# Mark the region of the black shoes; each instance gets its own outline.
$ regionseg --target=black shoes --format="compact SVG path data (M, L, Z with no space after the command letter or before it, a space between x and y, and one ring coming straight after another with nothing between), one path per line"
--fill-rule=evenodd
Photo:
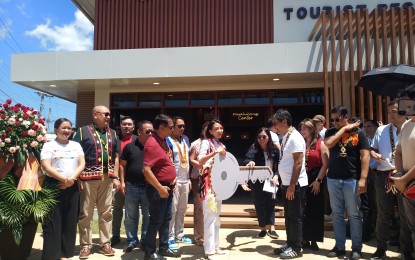
M135 244L131 243L130 243L126 245L123 250L125 253L131 252L136 246Z
M386 255L386 250L380 249L378 248L375 252L371 257L370 259L373 260L379 260L383 259L381 260L385 259Z
M149 255L145 254L144 259L145 260L166 260L166 258L157 253L154 253Z
M311 250L315 251L319 251L319 247L316 241L312 241L310 247Z
M278 239L279 237L275 230L269 230L265 233L271 238L274 239Z
M110 242L111 240L111 245L112 247L120 243L121 241L120 236L113 236L112 238L111 236Z
M335 247L331 250L330 250L327 256L327 257L331 258L343 256L346 254L345 250L340 250L336 248L338 247Z
M261 230L256 237L257 238L264 238L267 234L268 233L264 230Z
M176 251L174 251L171 249L165 249L167 250L159 251L159 254L163 256L176 258L181 257L181 253Z

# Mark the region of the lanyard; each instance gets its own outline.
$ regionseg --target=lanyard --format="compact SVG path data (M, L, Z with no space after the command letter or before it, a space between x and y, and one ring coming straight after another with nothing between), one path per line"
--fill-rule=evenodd
M393 126L391 123L389 130L390 141L392 153L391 159L394 160L395 156L396 148L395 149L395 144L393 134Z
M183 147L184 148L183 151L184 151L182 154L181 146L179 142L173 137L170 139L172 139L178 149L180 161L180 168L185 169L188 167L187 153L186 148L185 140L182 139Z
M280 156L278 164L279 164L282 159L284 153L284 149L288 141L291 134L292 134L293 130L290 130L287 134L287 139L286 137L285 143L282 144L281 149L281 156Z

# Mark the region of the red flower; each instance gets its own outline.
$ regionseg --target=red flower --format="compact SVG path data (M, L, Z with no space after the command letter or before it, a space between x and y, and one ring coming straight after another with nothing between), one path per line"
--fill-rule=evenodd
M23 106L19 103L18 102L15 106L19 108Z
M2 139L5 139L6 138L6 134L4 132L1 136Z
M35 125L31 128L36 131L38 130L38 125Z
M1 119L5 119L6 117L6 115L5 114L1 114L0 118L1 116Z
M16 127L17 125L19 127L21 124L18 120L16 123Z
M11 132L13 130L12 127L7 127L6 130L7 132Z
M8 104L4 104L3 106L6 110L8 108Z
M32 115L35 115L39 113L37 112L39 111L35 110L33 112L32 110Z
M25 113L24 112L23 117L24 119L28 119L29 117L29 115Z
M22 132L22 136L27 136L27 131L23 130Z
M7 104L11 104L12 102L12 100L11 99L7 99L6 102Z
M0 109L0 113L4 113L6 112L2 109L1 111Z
M38 119L39 123L44 124L45 120L42 116L41 118Z

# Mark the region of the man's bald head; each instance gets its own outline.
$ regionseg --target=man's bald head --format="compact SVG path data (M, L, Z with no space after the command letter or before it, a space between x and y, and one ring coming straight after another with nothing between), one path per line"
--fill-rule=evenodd
M105 106L99 105L100 106L95 106L92 111L93 121L96 126L101 129L102 129L108 126L111 114L110 113L109 109Z

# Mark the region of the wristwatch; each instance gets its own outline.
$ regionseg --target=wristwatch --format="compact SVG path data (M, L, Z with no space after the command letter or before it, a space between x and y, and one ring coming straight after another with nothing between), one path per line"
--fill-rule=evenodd
M322 182L322 180L318 178L316 178L316 181L320 183Z

